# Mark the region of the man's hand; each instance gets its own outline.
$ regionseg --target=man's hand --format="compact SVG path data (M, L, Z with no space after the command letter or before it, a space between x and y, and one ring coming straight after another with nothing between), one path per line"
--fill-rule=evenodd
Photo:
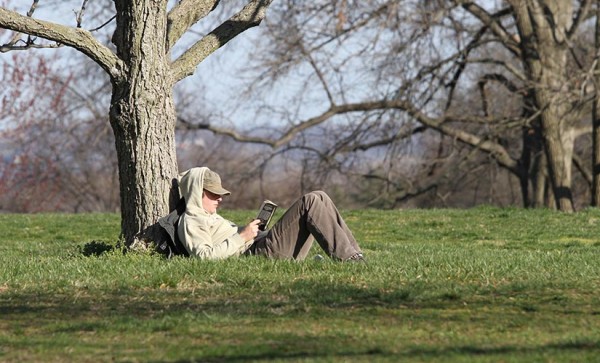
M245 241L249 241L254 239L257 236L259 229L258 227L261 221L259 219L255 219L243 228L239 233Z

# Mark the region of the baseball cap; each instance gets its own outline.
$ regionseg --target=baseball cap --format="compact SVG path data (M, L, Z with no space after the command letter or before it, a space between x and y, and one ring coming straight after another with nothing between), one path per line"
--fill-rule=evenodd
M221 180L220 176L216 173L210 170L206 170L204 174L203 181L203 189L205 189L212 193L219 195L230 195L231 193L227 190L223 188L221 184Z

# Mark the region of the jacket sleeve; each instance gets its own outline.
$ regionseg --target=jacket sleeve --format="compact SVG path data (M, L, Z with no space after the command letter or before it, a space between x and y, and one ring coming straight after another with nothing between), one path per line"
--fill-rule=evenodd
M231 225L230 232L224 239L213 240L207 225L194 223L185 223L184 219L184 223L180 223L178 232L181 240L191 256L195 256L204 259L224 259L233 256L238 256L248 248L252 241L246 242L237 232L237 227Z

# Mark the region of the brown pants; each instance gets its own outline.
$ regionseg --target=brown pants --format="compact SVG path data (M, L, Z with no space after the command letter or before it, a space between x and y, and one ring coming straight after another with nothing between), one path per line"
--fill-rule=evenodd
M254 255L260 255L272 258L277 258L301 260L305 259L311 247L314 238L327 255L337 260L345 260L358 253L362 253L358 244L330 197L324 191L314 191L304 195L294 203L268 232L258 236L253 244L246 253Z

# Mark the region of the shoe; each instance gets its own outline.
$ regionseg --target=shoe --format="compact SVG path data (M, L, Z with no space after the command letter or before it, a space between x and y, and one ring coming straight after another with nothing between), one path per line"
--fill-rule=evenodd
M346 262L360 262L365 263L366 261L363 254L362 253L358 253L343 261Z

